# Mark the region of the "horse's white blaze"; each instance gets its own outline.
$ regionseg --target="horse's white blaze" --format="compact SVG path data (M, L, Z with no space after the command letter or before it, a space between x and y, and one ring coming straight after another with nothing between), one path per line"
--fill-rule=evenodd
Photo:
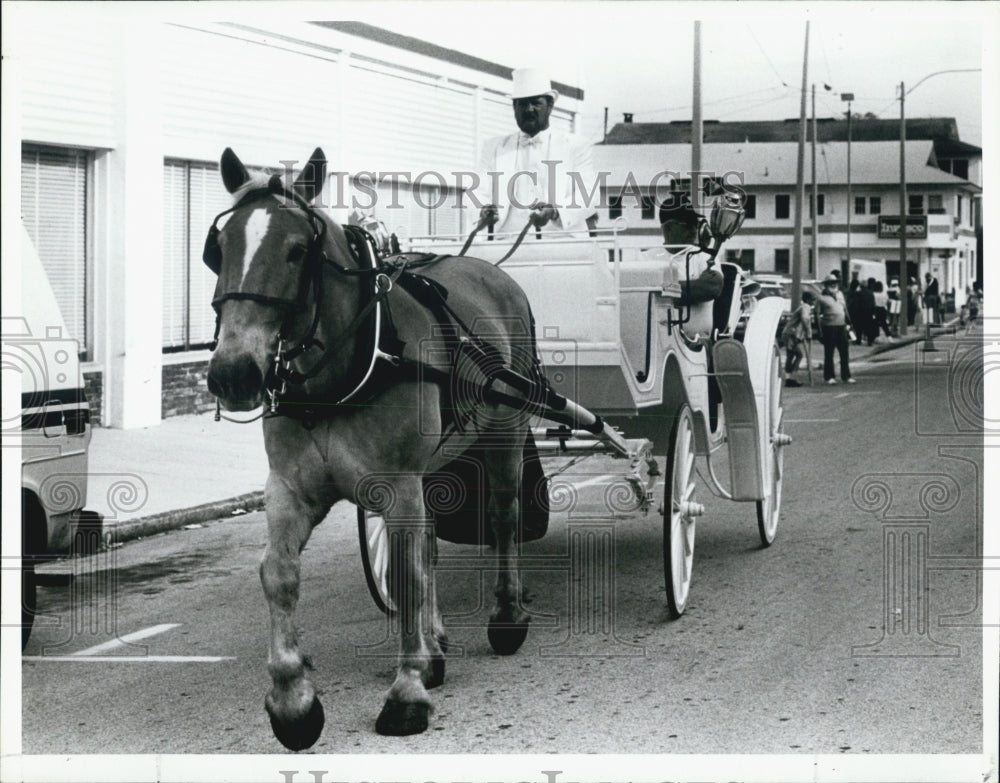
M257 209L252 212L248 218L245 228L245 255L243 261L243 274L241 282L245 280L254 257L259 249L268 230L271 214L265 209Z

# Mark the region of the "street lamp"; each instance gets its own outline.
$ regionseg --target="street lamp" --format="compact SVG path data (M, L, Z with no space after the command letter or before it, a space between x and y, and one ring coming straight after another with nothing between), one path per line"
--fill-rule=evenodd
M841 93L841 100L846 101L848 105L847 116L847 214L846 237L846 247L848 264L850 264L851 252L851 215L853 210L851 180L851 153L852 131L852 120L851 103L854 99L854 93Z

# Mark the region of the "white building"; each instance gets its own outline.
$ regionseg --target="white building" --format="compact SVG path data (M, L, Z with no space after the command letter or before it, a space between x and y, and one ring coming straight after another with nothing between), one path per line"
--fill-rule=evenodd
M864 141L851 143L851 187L848 201L847 142L831 141L817 144L817 259L813 257L810 150L806 148L803 259L803 278L819 277L846 265L849 245L851 258L885 261L889 275L899 274L899 141ZM940 169L931 140L907 141L905 154L908 203L907 255L910 275L935 274L944 293L954 289L958 306L963 303L965 290L977 277L977 228L981 226L981 157L969 160L968 179ZM784 141L705 143L702 147L702 172L747 193L747 217L740 232L726 246L726 256L751 271L789 274L794 247L795 193L797 174L797 143ZM669 194L671 178L690 178L691 152L690 144L613 144L595 146L595 166L607 175L603 216L606 220L620 215L627 220L626 242L631 245L649 247L662 243L655 201Z
M509 97L511 68L359 23L255 22L245 6L242 22L155 22L105 5L20 4L5 12L4 60L5 188L19 145L21 216L48 272L72 336L79 341L95 421L115 427L147 426L171 414L209 409L212 404L203 380L215 324L210 302L215 280L201 262L203 240L214 216L231 204L216 171L220 153L230 145L246 164L278 170L303 163L317 145L326 151L333 183L346 184L345 203L352 193L346 173L373 172L381 195L375 214L401 235L464 231L452 173L474 171L484 139L516 130ZM583 92L557 83L561 96L552 117L553 126L575 130ZM388 197L394 181L398 184L398 208L388 209ZM429 211L420 205L439 203L449 207ZM328 186L327 204L339 194Z

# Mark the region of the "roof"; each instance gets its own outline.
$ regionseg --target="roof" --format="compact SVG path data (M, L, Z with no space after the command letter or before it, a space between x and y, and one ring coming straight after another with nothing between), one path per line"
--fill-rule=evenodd
M512 68L435 44L413 37L393 32L383 28L361 22L351 21L313 21L311 24L336 30L345 33L427 56L439 60L510 80L512 76ZM561 95L581 101L585 95L581 88L554 81L553 86Z
M729 182L736 184L741 174L746 185L794 186L797 180L798 143L779 142L775 143L755 143L703 144L701 170L719 177L731 172ZM596 145L593 149L595 169L600 172L609 172L607 183L612 186L625 185L630 171L636 184L643 188L655 180L664 185L669 181L664 172L673 172L676 177L687 177L691 162L690 144L635 144L631 145ZM884 185L899 182L899 141L851 143L851 179L853 185ZM907 141L906 146L906 176L908 185L929 184L970 186L969 181L936 168L932 141ZM825 143L817 145L817 183L822 184L847 184L847 143ZM811 158L807 149L805 161L805 183L811 184Z
M770 142L797 142L800 134L800 119L745 121L727 121L703 120L703 143ZM605 139L604 144L656 144L691 143L691 121L684 120L665 123L619 123L612 128ZM907 140L945 140L960 142L955 118L932 117L906 119ZM891 120L854 118L851 123L851 136L853 141L899 141L899 120ZM816 137L819 142L847 140L848 124L845 118L818 118L816 124ZM981 149L972 145L965 146L981 154Z

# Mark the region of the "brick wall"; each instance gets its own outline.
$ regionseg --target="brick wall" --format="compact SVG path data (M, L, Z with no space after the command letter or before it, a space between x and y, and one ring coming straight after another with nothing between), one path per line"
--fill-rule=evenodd
M97 427L102 426L103 392L103 371L99 370L95 370L90 372L84 372L83 375L85 394L89 404L91 419L91 427Z
M162 403L161 414L164 419L178 415L198 413L215 410L215 399L208 391L206 381L208 360L163 365L162 373Z

